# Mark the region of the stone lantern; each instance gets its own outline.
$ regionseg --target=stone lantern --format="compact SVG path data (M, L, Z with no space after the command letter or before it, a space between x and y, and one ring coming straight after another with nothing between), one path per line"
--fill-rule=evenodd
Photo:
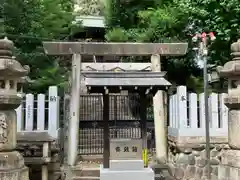
M232 61L227 62L223 67L218 67L219 72L221 77L229 79L228 80L228 94L226 98L225 99L225 103L226 105L229 109L229 124L228 122L229 129L228 134L229 144L232 149L240 149L240 138L239 140L240 134L240 125L239 127L240 121L240 40L239 40L231 45L231 49L232 53L231 54L233 58Z
M13 56L13 52L14 46L13 42L6 38L1 40L0 41L0 179L9 180L28 180L28 168L24 164L24 160L21 154L15 150L16 148L16 139L17 129L16 114L15 109L20 105L21 101L21 96L19 96L17 92L21 90L21 84L23 83L23 79L27 74L30 68L24 68Z
M228 143L231 149L225 151L222 156L222 163L219 169L219 180L231 179L232 180L239 180L240 178L240 121L240 40L239 40L231 45L231 49L232 53L231 54L233 58L232 61L227 62L223 67L217 67L221 77L228 79L228 93L224 100L225 105L229 108L228 129Z

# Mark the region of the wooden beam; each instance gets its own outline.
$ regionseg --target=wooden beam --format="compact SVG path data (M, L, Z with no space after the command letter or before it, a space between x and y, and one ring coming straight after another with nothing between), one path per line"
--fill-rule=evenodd
M121 88L134 86L141 87L147 87L151 86L162 87L166 87L171 86L171 83L169 82L164 78L86 78L86 82L85 80L86 86L98 87L103 86L119 86L123 87ZM158 83L155 83L156 82Z
M109 94L103 94L103 117L104 125L103 130L104 136L103 134L104 138L104 150L103 155L104 159L103 160L103 164L104 168L109 168L110 152L110 142L109 137L110 139L109 121Z
M43 46L45 50L46 54L53 55L68 55L72 54L91 55L119 55L123 56L140 55L147 55L158 54L167 56L169 55L174 56L185 55L188 47L188 43L106 43L102 42L98 43L92 42L43 42Z
M127 87L135 86L138 87L147 87L151 86L166 87L171 85L171 83L167 81L164 77L166 73L167 72L140 72L142 71L136 72L96 72L92 71L84 72L83 70L82 74L84 77L86 86L96 87L105 86L120 87L118 86Z
M160 78L165 77L165 76L167 72L163 71L161 72L157 72L135 71L120 72L102 71L82 71L81 75L82 75L87 78Z
M148 94L155 95L158 90L161 90L166 91L167 89L167 87L163 86L156 86L152 88L154 89L149 89L149 87L147 86L123 86L120 90L120 86L88 86L88 93L98 93L106 94L106 92L110 94L113 93L121 93L121 91L128 91L128 93L141 93L145 95L146 97L146 91Z
M151 71L151 63L82 63L81 66L81 70L84 71L118 71Z

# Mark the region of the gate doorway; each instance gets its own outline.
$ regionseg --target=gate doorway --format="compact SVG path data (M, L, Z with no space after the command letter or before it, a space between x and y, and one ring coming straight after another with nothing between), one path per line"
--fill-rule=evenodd
M126 90L129 92L139 93L141 102L141 123L142 145L143 152L146 152L147 142L146 106L146 94L155 94L154 101L154 109L155 119L154 123L156 131L160 136L156 136L157 149L156 154L158 159L167 159L166 143L161 142L166 142L165 123L160 119L164 117L162 92L158 90L166 90L167 87L171 85L169 82L164 79L165 72L161 72L160 56L177 56L186 54L188 43L96 43L74 42L44 42L43 45L46 53L50 55L72 55L72 67L71 90L71 98L70 119L68 129L69 139L66 143L68 148L67 160L67 164L71 166L75 165L77 160L79 135L79 116L81 81L81 77L83 74L88 93L101 93L103 97L104 134L104 168L109 167L110 148L109 135L110 137L109 121L109 93L118 93L122 90ZM120 56L151 56L151 70L154 72L129 71L125 71L121 73L117 72L108 72L104 67L103 71L91 72L82 70L82 55L109 56L109 55ZM117 62L115 66L120 66Z
M79 129L80 127L79 140L78 153L81 155L86 155L103 154L104 141L103 132L104 123L103 118L103 108L102 95L96 94L98 95L81 95L80 100L81 100L80 115L80 122ZM140 117L140 99L139 95L135 94L110 94L109 97L109 118L110 138L129 139L137 139L141 138ZM146 118L147 123L148 145L148 152L152 152L155 148L154 131L153 112L152 107L152 98L150 95L148 98L147 120Z

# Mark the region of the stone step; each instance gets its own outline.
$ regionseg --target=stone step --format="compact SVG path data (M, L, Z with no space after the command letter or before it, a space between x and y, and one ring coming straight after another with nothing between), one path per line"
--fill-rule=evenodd
M171 176L167 170L162 170L161 172L157 174L155 172L155 180L177 180L175 178Z
M100 177L89 177L91 176L84 177L76 176L78 177L73 177L72 180L100 180ZM177 180L174 178L169 176L159 175L155 175L155 180Z
M75 177L71 179L74 180L99 180L100 178L100 170L98 167L94 167L97 166L96 164L91 166L94 166L89 168L88 167L84 167L84 166L88 166L89 164L88 165L84 165L82 164L81 166L77 166L72 169L73 175ZM169 173L168 168L170 168L166 165L158 165L160 164L156 165L152 168L155 170L155 180L176 180L176 179L172 177ZM96 158L94 155L93 159ZM101 158L101 156L97 157L100 158ZM86 155L85 159L87 157Z
M153 170L155 174L155 180L174 180L176 179L171 176L171 175L169 166L166 164L155 164L151 165L151 167Z
M100 177L73 177L72 180L100 180Z
M56 180L61 179L63 174L61 173L63 172L57 172L49 174L49 179L54 180Z
M154 170L152 171L156 172L164 170L168 170L169 168L170 167L166 164L153 164L149 166Z
M72 170L73 176L80 177L100 177L100 169L96 167L97 168L92 167L94 168L83 168L81 169L77 167L74 167Z

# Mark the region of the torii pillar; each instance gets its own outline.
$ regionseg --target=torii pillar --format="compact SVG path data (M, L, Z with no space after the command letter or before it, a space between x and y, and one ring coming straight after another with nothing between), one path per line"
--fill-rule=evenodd
M153 65L152 70L157 71L161 71L160 64L160 56L180 56L185 55L187 50L188 44L186 43L106 43L102 42L98 43L88 42L44 42L43 44L46 54L53 55L73 55L73 59L72 63L74 69L72 73L72 93L71 106L71 115L69 131L69 139L70 139L68 147L71 151L68 156L68 165L74 166L76 162L77 152L77 147L79 139L78 135L79 127L79 111L80 103L79 105L80 87L79 88L80 81L81 59L81 55L87 55L104 56L108 55L119 56L152 56L152 61ZM165 162L167 158L167 137L165 125L166 120L164 114L162 94L160 90L154 98L154 119L155 125L156 147L156 155L157 159L161 162Z

